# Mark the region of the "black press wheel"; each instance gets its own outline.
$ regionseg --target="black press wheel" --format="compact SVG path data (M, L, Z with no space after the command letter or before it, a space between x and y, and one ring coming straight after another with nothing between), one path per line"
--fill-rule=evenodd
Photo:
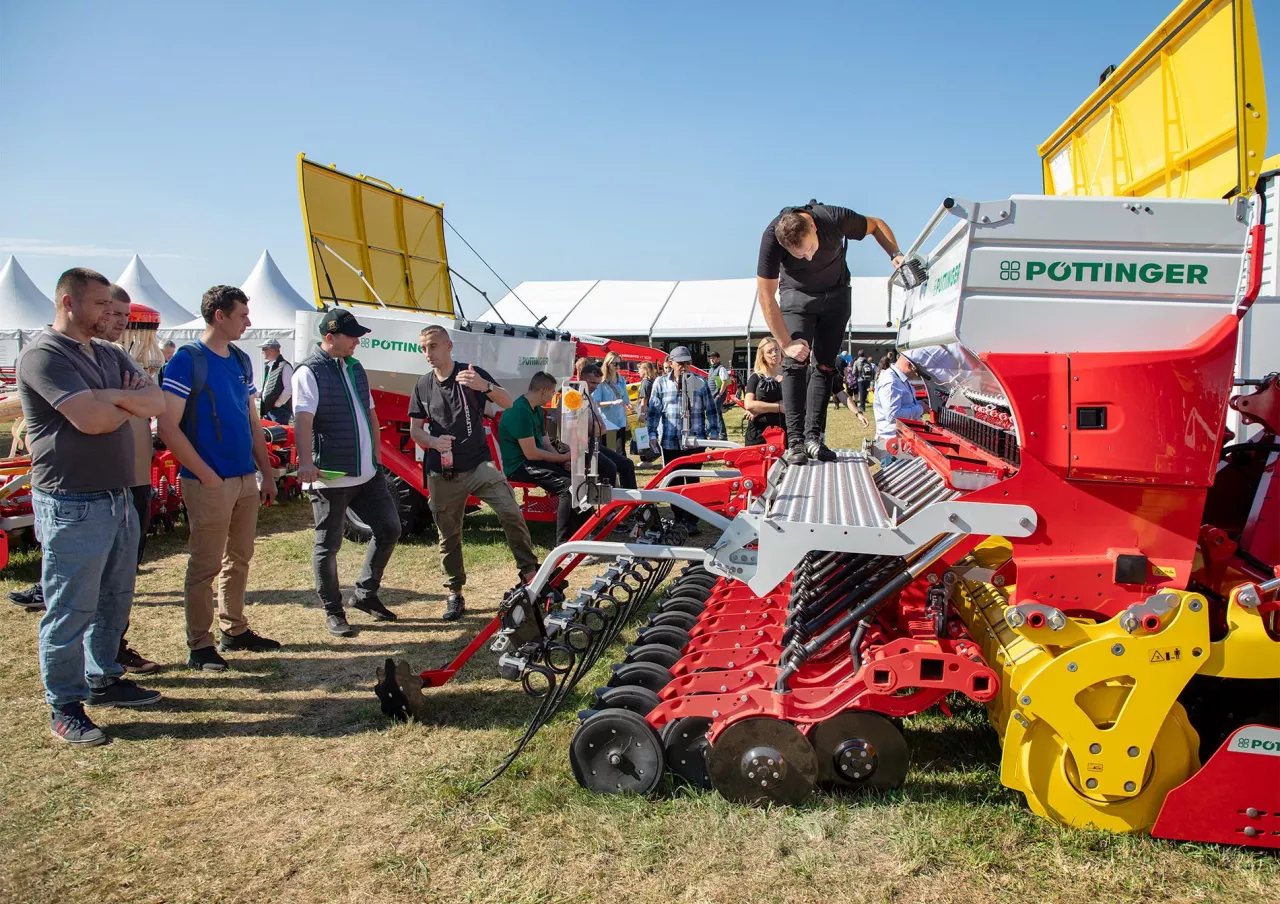
M648 624L652 626L673 626L688 631L698 622L700 615L677 611L667 611L651 615L648 620Z
M660 602L658 606L658 611L663 613L672 612L682 612L696 616L701 614L705 608L705 603L685 597L677 597Z
M640 715L625 709L617 708L598 711L578 726L571 741L569 755L574 776L584 788L601 794L647 794L657 786L665 769L665 757L662 743L657 733Z
M612 674L608 683L609 687L632 686L644 687L656 693L660 692L674 677L666 667L654 662L624 662L613 666Z
M596 688L595 695L594 710L625 709L644 717L660 704L661 700L655 692L643 686L615 686Z
M664 726L660 734L663 743L668 769L696 788L709 791L712 787L708 770L707 759L710 746L706 736L711 724L710 718L688 717L671 721Z
M646 645L655 643L664 645L678 651L683 649L691 640L689 633L679 628L671 626L652 626L639 630L637 637L637 643Z
M627 648L625 660L626 663L637 663L642 662L655 663L669 669L680 659L680 652L668 646L660 644L643 644Z

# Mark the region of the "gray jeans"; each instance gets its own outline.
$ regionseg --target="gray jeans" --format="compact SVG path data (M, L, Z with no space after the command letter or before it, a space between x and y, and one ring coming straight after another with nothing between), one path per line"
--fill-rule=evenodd
M401 526L399 514L382 475L376 475L371 479L356 486L308 490L316 526L313 562L317 594L327 614L343 614L344 610L337 568L337 554L342 544L346 511L349 507L372 531L363 567L355 586L355 599L363 600L377 595L385 568L401 535Z

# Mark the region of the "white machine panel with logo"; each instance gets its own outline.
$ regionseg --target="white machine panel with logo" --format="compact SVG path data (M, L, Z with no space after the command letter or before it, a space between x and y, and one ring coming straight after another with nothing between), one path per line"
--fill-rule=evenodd
M527 389L529 379L538 371L546 371L559 380L572 375L576 344L566 333L533 327L456 320L402 310L358 308L352 309L358 321L372 331L361 338L356 355L364 367L372 389L410 395L417 380L429 368L419 346L419 333L425 326L435 323L446 327L454 344L453 358L483 367L515 397ZM298 312L295 322L295 338L298 360L305 359L319 338L317 331L324 312Z
M910 250L915 253L940 223L955 224L929 252L916 254L926 265L928 280L908 293L897 344L903 349L959 344L974 353L1000 352L1061 353L1158 350L1189 344L1231 311L1247 228L1243 201L1015 196L1003 200L976 202L949 198Z

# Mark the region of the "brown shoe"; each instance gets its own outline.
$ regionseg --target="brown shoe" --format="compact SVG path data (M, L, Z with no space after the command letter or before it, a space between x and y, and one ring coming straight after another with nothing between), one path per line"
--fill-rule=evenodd
M143 674L151 674L160 671L162 666L157 663L146 659L126 643L122 643L122 647L117 657L117 661L128 673Z

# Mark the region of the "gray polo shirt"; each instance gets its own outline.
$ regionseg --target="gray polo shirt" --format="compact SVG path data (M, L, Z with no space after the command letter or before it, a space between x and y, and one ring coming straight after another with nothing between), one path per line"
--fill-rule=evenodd
M127 420L110 434L91 435L80 432L57 409L68 400L82 393L105 389L121 389L126 372L141 372L128 354L114 345L95 338L87 347L47 327L21 354L17 368L19 394L27 427L28 442L32 457L31 483L34 488L53 494L83 493L130 487L135 481L133 430Z

